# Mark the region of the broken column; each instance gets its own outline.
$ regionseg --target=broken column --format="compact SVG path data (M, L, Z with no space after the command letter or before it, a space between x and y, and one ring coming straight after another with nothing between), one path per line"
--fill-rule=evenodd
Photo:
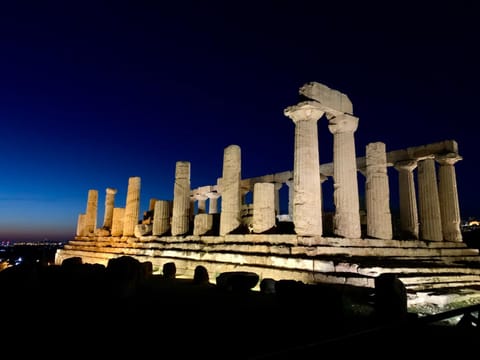
M449 153L451 154L442 155L435 157L436 161L440 164L439 169L439 196L443 236L446 241L462 241L462 235L460 226L461 220L460 215L456 177L454 164L458 161L463 159L455 153Z
M304 236L322 235L322 222L320 168L318 142L318 128L317 121L323 116L324 112L318 107L316 102L312 101L305 101L293 106L287 107L283 113L295 123L295 138L293 180L294 185L293 200L293 221L296 234Z
M230 145L224 149L223 168L223 172L221 182L222 206L220 217L220 235L223 236L238 228L241 223L241 206L242 204L240 186L241 178L241 148L237 145Z
M118 237L123 236L124 218L125 212L125 208L121 208L115 207L113 210L112 223L111 232L111 236Z
M77 236L84 236L86 235L85 228L85 214L79 214L77 221L76 237Z
M93 235L96 229L97 220L98 202L98 190L88 190L87 206L85 216L85 235L88 236Z
M394 167L399 173L399 196L400 218L400 224L402 236L406 238L418 239L419 235L418 211L413 171L417 166L417 160L406 160L395 163Z
M387 171L386 148L384 143L380 142L375 142L367 145L366 150L366 199L367 221L367 236L380 239L392 239L392 225L390 207L389 187Z
M160 236L166 233L170 230L171 203L170 201L166 200L158 200L155 202L154 213L152 235L156 236Z
M253 204L253 217L252 224L254 233L262 233L275 227L276 222L275 211L275 183L254 183Z
M177 161L176 164L173 205L171 226L172 236L184 235L189 231L190 213L190 162L184 161Z
M135 228L139 221L140 197L141 177L130 177L128 181L127 195L126 199L126 203L124 215L123 236L134 236L135 232Z
M105 207L105 211L103 224L103 228L109 230L110 230L112 226L114 205L115 195L117 192L117 190L112 188L107 188L106 190Z
M418 162L418 184L419 206L420 236L422 240L441 241L443 240L441 215L436 175L435 160L432 158L426 158Z

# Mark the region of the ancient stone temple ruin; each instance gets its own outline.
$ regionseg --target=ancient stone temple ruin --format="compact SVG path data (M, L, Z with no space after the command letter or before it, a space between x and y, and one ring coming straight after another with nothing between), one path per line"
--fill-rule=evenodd
M212 278L224 271L248 271L257 273L260 278L291 279L308 283L330 283L372 288L376 277L383 273L396 273L408 289L410 309L425 303L441 306L456 302L480 301L480 293L474 290L480 285L479 250L467 247L462 240L455 163L461 159L456 141L451 140L390 151L383 142L367 143L364 154L355 154L355 134L359 123L350 100L345 94L313 81L301 87L299 92L306 100L286 108L283 114L295 124L294 161L293 170L246 179L241 177L241 148L234 144L224 149L222 172L216 183L192 189L190 185L190 163L182 160L176 163L173 199L152 199L140 219L141 178L129 177L125 208L115 207L116 189L106 188L103 225L97 225L99 190L89 190L85 214L79 214L76 236L56 253L56 263L70 257L81 257L84 262L107 264L109 259L125 255L152 262L155 269L168 262L175 262L178 276L192 277L196 265L206 266ZM328 119L328 128L333 137L333 163L320 164L317 121L324 116ZM333 180L334 213L323 211L322 183L329 178ZM390 206L390 191L398 191L399 205L399 221L394 221ZM388 167L394 167L399 189L390 189ZM284 186L288 187L288 204L281 206L279 191ZM358 173L365 177L365 185L361 188L358 182ZM253 194L253 203L245 203L248 192ZM360 192L365 200L364 208L360 208ZM289 209L287 213L280 213L281 208Z

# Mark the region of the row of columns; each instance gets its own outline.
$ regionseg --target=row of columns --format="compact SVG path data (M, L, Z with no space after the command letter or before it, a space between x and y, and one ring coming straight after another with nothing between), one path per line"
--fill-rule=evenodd
M333 234L347 238L358 238L362 237L361 228L357 171L366 176L365 187L366 209L367 213L366 234L369 238L389 239L393 237L385 144L378 142L366 145L366 169L357 169L354 133L358 127L358 118L347 112L352 110L351 104L345 95L319 84L311 84L302 88L303 94L313 99L286 108L283 113L295 123L294 165L293 179L289 185L289 208L297 235L305 236L323 236L322 211L322 197L319 148L318 129L318 120L325 115L328 121L328 128L333 136L334 224ZM461 158L455 153L431 155L395 163L394 168L398 169L401 225L402 230L407 237L435 241L461 241L459 205L454 165ZM218 182L219 192L195 193L192 198L190 186L190 162L180 161L176 164L173 202L162 200L151 201L149 210L154 212L152 235L161 235L170 230L173 236L187 234L194 217L194 234L203 234L212 228L212 215L218 212L217 197L222 196L222 208L220 215L219 235L223 236L237 229L242 223L242 196L246 192L241 183L241 151L238 145L229 145L224 151L222 178ZM110 231L112 236L135 236L138 223L140 202L140 177L130 177L128 185L126 204L124 209L114 207L115 189L107 188L103 229ZM282 184L254 183L253 221L252 232L260 233L274 226L276 217L280 210L278 192ZM78 217L77 235L95 234L96 228L98 194L97 190L89 190L86 213ZM417 168L418 192L418 206L413 171ZM206 201L209 197L209 214L206 213ZM194 201L197 201L197 215L194 214ZM439 163L438 182L435 163Z

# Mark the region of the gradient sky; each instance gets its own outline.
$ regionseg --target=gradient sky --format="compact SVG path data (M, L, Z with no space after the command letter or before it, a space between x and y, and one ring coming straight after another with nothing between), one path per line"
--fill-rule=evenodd
M103 206L106 187L118 188L115 206L124 207L129 176L141 176L141 211L147 210L149 198L172 199L176 161L191 161L191 187L214 184L222 172L223 149L230 144L240 145L242 152L242 177L247 178L293 169L294 124L282 111L299 101L298 90L306 82L317 81L348 95L360 124L355 134L357 156L364 156L367 143L375 141L385 142L388 151L450 139L457 140L463 160L456 164L461 217L480 216L477 166L480 137L477 105L480 97L478 41L480 35L477 9L474 1L432 2L431 6L405 2L369 5L362 2L284 1L231 2L227 1L19 1L0 3L0 240L70 240L74 237L78 214L85 212L88 189L99 190L99 225L103 220ZM328 131L326 118L319 120L320 158L322 163L332 160L332 136Z

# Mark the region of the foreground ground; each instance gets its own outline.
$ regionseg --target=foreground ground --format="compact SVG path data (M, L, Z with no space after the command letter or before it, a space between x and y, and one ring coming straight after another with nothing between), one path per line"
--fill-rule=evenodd
M289 282L280 293L265 293L254 291L228 291L210 283L194 284L191 279L166 279L159 275L153 275L140 282L118 282L107 276L102 269L91 266L87 272L69 270L67 274L57 267L39 271L21 270L0 273L1 307L3 313L1 335L3 353L20 353L33 350L37 356L62 357L74 355L91 357L144 356L159 358L186 358L192 356L213 359L301 359L320 358L333 353L340 356L350 354L358 356L368 354L370 358L384 358L390 355L437 355L453 352L458 355L471 353L480 339L478 329L417 324L414 319L398 324L386 323L377 318L366 294L351 289L323 286L303 288Z

